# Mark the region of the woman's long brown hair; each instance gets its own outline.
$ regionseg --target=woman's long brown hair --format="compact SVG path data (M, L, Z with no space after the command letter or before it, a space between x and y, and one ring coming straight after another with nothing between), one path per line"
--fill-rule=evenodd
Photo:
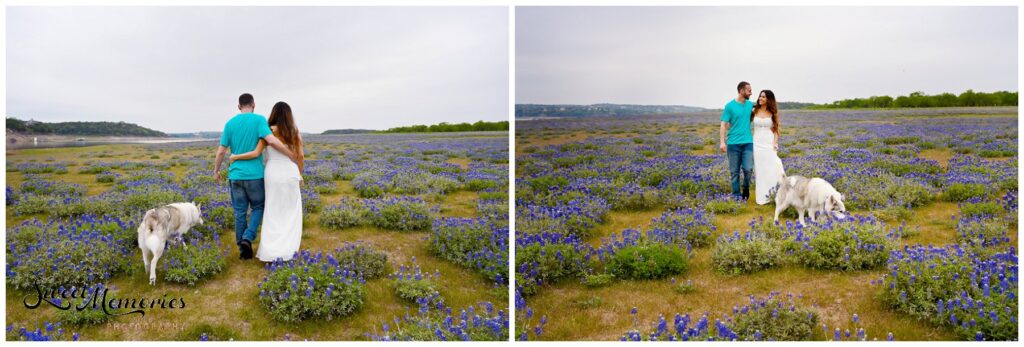
M298 129L295 124L290 106L284 102L277 102L273 107L268 120L269 126L276 126L280 139L293 153L298 154L302 146L301 140ZM301 161L304 158L297 158Z
M772 128L771 129L774 134L779 134L779 128L778 109L777 104L774 93L770 90L762 90L761 93L764 94L767 100L766 105L761 105L758 96L758 101L752 110L750 120L752 124L753 119L758 110L762 107L766 107L771 114L771 118L773 122Z

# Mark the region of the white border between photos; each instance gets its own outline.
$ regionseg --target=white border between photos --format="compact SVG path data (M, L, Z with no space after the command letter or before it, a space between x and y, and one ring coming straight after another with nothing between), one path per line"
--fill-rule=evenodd
M508 138L509 148L508 152L509 178L508 196L509 206L508 223L509 227L508 252L509 256L508 265L509 298L507 307L509 319L509 341L515 341L515 297L514 293L515 267L515 253L514 249L515 241L515 229L514 206L515 198L514 189L515 167L514 163L515 155L514 147L515 133L514 111L515 107L515 38L515 7L510 6L508 11L509 21L508 39L509 49L509 90L508 101L509 127Z

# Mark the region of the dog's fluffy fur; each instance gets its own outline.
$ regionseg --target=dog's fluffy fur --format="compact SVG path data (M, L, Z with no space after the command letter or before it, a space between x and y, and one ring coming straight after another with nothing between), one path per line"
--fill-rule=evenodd
M185 244L182 236L193 226L203 224L200 207L192 203L173 203L168 205L147 211L138 229L138 244L141 249L144 264L150 275L149 284L155 284L157 263L163 252L167 241L173 237Z
M828 212L838 219L845 218L846 209L843 203L843 196L828 182L820 178L808 178L801 176L783 176L778 189L775 200L776 204L775 219L777 223L779 214L789 207L794 207L797 211L800 224L804 226L804 213L809 214L812 222L816 220L816 213L820 212L823 218Z

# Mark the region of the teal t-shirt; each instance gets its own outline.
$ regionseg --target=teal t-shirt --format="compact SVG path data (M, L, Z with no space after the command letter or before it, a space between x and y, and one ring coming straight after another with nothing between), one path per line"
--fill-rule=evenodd
M725 105L721 119L724 122L730 123L730 127L727 133L727 145L753 143L750 119L751 114L754 104L751 100L747 100L742 105L734 99Z
M220 142L221 146L229 147L232 154L242 154L255 150L260 139L272 134L265 116L253 113L241 113L230 119L225 125ZM262 153L255 159L234 161L228 168L228 178L232 180L251 180L264 178L264 166Z

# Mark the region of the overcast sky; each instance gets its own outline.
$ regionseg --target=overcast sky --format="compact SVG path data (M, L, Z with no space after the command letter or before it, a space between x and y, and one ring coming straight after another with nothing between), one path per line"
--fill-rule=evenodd
M927 93L974 91L1017 90L1018 20L1015 7L728 7L520 7L516 9L516 102L582 104L600 103L673 104L720 108L735 95L735 85L747 79L755 90L772 89L779 100L824 103L840 99L878 95L904 95L918 90Z
M342 128L381 129L404 125L508 119L509 68L508 11L506 7L357 8L353 7L120 7L7 7L7 116L46 121L125 121L166 132L220 131L225 121L237 113L237 97L245 91L254 94L258 112L268 116L273 103L284 100L291 105L300 131L311 132Z

